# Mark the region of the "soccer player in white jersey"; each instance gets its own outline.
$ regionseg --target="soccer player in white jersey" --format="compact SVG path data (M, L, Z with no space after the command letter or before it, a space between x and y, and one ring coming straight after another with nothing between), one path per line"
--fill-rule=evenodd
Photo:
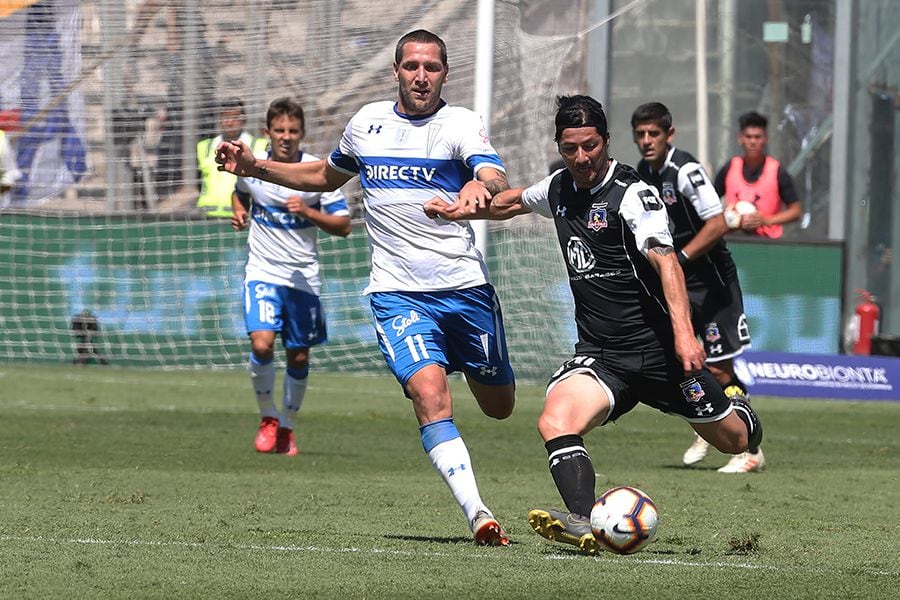
M469 224L432 219L424 215L423 204L434 196L482 208L492 196L508 188L505 170L476 112L448 105L440 96L449 71L445 42L429 31L417 30L404 35L397 43L393 71L400 88L397 101L374 102L363 107L349 120L339 145L326 161L292 164L257 159L240 140L220 144L217 159L224 170L311 191L335 190L358 174L362 188L371 258L370 282L367 288L379 342L385 360L413 404L424 450L462 509L477 544L507 547L510 541L480 496L468 450L454 422L447 372L461 370L483 413L500 420L510 416L515 402L515 379L507 354L500 307Z
M239 177L232 200L232 227L238 231L251 227L248 237L249 257L246 265L243 292L245 320L251 344L249 372L262 419L255 440L256 451L296 455L298 451L293 430L307 387L310 347L327 341L326 324L319 297L320 284L317 239L318 228L332 235L347 236L351 230L350 216L345 198L340 192L302 192L253 177ZM267 109L266 132L270 140L270 151L262 156L279 163L310 163L319 159L302 152L298 147L306 131L302 106L288 97L275 99ZM275 337L279 332L286 352L287 365L283 383L282 409L279 415L273 399L276 378L274 356Z

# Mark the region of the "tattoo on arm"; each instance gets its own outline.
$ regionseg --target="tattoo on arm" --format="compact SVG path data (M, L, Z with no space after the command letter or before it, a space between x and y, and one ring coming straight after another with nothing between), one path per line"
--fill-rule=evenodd
M649 252L650 251L662 256L663 255L674 253L674 249L672 246L660 245L655 245L650 248ZM655 243L654 241L650 243Z
M483 182L484 186L492 196L495 196L501 192L509 189L509 184L507 178L502 175Z

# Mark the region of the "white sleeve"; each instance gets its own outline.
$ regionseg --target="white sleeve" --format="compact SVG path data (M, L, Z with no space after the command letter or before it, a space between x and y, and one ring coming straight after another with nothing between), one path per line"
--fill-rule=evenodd
M549 202L549 188L553 175L547 177L523 190L521 198L521 204L543 217L552 218L552 214Z
M350 215L346 199L340 189L322 193L320 199L322 211L331 215L346 216Z
M654 246L660 245L673 246L667 213L661 200L655 188L643 182L637 182L630 185L626 191L620 206L619 212L621 217L633 233L637 247L646 257L651 245L651 240L655 240Z
M487 131L480 116L472 111L466 111L463 118L459 120L457 133L458 137L457 146L460 156L468 167L477 174L478 170L484 167L490 167L505 173L505 168L497 152L491 144Z
M698 163L693 162L683 165L678 172L678 190L685 198L689 199L699 217L705 221L722 213L722 204L712 182L703 167Z

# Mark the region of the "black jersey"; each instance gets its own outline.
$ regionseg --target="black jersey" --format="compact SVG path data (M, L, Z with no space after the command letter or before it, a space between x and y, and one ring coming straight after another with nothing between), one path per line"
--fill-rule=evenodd
M660 279L644 254L652 244L672 245L666 213L656 191L644 182L631 167L612 161L604 181L590 190L577 189L568 170L559 171L525 190L522 195L522 203L537 213L554 220L574 299L578 334L576 353L591 353L602 349L635 350L664 347L671 348L673 334Z
M637 170L642 179L657 189L668 212L675 249L680 251L697 233L708 219L722 213L722 205L714 186L702 165L690 153L671 147L668 152L662 169L656 173L644 159L638 163ZM722 288L737 277L736 268L724 239L720 239L705 255L683 264L687 288L712 285Z

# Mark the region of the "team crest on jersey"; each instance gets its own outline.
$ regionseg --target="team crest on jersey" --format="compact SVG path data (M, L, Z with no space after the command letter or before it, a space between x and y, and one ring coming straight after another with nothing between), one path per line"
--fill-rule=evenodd
M705 338L707 342L713 343L721 339L721 334L718 326L716 322L711 322L706 325Z
M695 378L692 378L680 384L682 392L686 400L691 403L696 403L705 397L705 393L699 381Z
M608 227L607 215L608 216L607 210L608 202L600 202L602 203L593 204L588 215L587 223L587 227L591 230L595 232Z
M662 187L661 193L662 199L667 205L671 205L676 203L677 199L674 187L671 182L663 182Z

